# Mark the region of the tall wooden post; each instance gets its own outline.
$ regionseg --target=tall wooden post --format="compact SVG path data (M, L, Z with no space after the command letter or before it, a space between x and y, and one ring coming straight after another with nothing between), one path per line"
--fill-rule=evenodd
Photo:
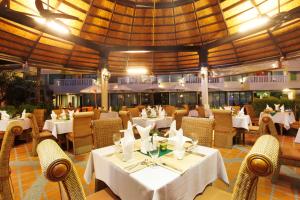
M101 68L99 69L98 70L98 81L101 80L101 106L104 111L108 111L108 83L110 76L110 74L107 68L108 66L108 56L104 56L106 57L101 57L101 63L99 67ZM100 71L101 69L101 73Z
M202 101L202 105L207 109L209 108L208 93L208 53L207 49L202 49L198 52L199 58L200 71L201 81L201 91Z

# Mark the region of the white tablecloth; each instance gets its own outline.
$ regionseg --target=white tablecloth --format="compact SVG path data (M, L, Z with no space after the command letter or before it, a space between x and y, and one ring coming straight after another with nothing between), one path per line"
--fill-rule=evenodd
M276 123L283 124L285 129L288 130L290 129L290 124L294 123L295 121L295 117L293 112L277 112L274 116L270 115L274 123ZM262 116L265 113L261 112L260 115L259 121L261 120Z
M136 124L143 127L146 127L150 125L156 124L156 128L166 128L170 127L171 123L172 123L173 119L172 117L166 117L150 118L134 117L133 119L132 117L133 124Z
M115 118L119 117L119 116L118 112L108 112L106 113L104 112L100 114L100 118Z
M300 130L299 128L295 139L295 143L300 143Z
M226 171L222 157L218 150L206 147L200 146L197 147L196 151L200 152L206 156L202 159L197 164L190 168L182 174L177 173L160 166L151 167L147 167L139 171L129 174L105 158L105 155L108 155L114 152L113 146L109 146L104 148L93 150L90 155L85 172L84 177L87 183L90 183L94 171L95 175L95 178L104 182L109 186L111 190L123 200L133 200L137 199L148 200L178 199L185 200L190 200L203 191L207 185L213 182L218 178L222 179L224 182L229 183Z
M63 134L73 132L73 120L46 120L44 124L43 130L47 130L53 133L51 134L57 138L58 133L59 134Z
M29 118L24 118L26 119L16 119L4 120L0 120L0 131L6 131L6 129L10 121L18 120L18 121L22 122L22 126L23 130L26 130L31 128L31 122Z
M243 128L249 130L249 126L251 125L251 119L249 115L246 115L242 116L233 116L233 127L238 128Z

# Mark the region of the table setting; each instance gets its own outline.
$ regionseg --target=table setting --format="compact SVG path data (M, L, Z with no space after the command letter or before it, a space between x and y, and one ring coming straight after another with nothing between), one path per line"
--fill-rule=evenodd
M0 131L2 132L6 131L7 125L8 127L9 122L16 120L20 121L22 124L23 131L31 128L31 123L30 119L26 117L26 110L24 109L21 114L22 115L18 114L16 116L12 118L7 112L8 111L0 111L1 116L0 125Z
M228 184L228 178L222 157L218 150L211 148L197 145L198 141L184 136L182 129L177 130L167 138L156 134L151 134L151 126L143 127L136 125L137 129L141 135L141 139L135 141L131 128L124 131L124 136L122 139L120 132L113 135L114 145L98 149L93 150L90 154L84 176L87 183L91 183L92 175L95 172L95 178L107 184L113 192L122 199L134 199L138 197L141 199L177 199L180 195L181 199L192 199L204 190L207 185L219 178Z

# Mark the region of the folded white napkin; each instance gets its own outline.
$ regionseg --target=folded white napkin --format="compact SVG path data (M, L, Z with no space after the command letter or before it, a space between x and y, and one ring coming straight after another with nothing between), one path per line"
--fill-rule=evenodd
M10 118L10 117L7 113L6 111L0 111L1 115L1 120L9 120Z
M244 116L245 115L244 112L244 108L243 106L239 112L238 111L238 116Z
M151 109L150 117L151 116L152 117L156 117L157 113L156 115L156 110L155 109Z
M74 110L68 110L69 115L70 119L73 119L74 114Z
M147 109L149 109L150 111L151 107L150 104L149 106L148 104Z
M270 109L269 105L267 103L266 105L266 109Z
M283 112L285 111L285 108L283 104L280 108L280 111Z
M219 109L221 110L225 110L220 106Z
M142 109L142 110L141 114L142 118L147 118L147 114L146 109Z
M57 116L55 112L53 110L51 114L51 119L54 120L58 119L57 118Z
M149 146L149 141L150 139L149 134L152 128L152 126L150 125L146 127L145 128L138 125L136 127L141 137L141 152L145 154L146 154Z
M233 108L230 106L224 106L224 109L227 110L231 110Z
M179 131L176 130L175 143L175 150L182 150L184 145L185 141L183 134L183 130L181 129L177 130Z
M109 112L112 112L112 107L110 106L109 108Z
M165 117L165 110L162 109L159 113L160 118L161 117Z
M78 108L75 113L79 113L79 112Z
M124 137L121 140L121 144L123 152L123 160L126 161L131 160L133 158L134 146L134 140L131 136L130 138L130 134L125 134L124 133ZM126 129L125 133L128 131Z
M132 125L131 121L128 121L127 128L124 133L124 137L130 137L134 140L135 140L134 135L133 129L133 125Z
M275 108L276 111L280 110L280 104L274 104Z
M61 114L60 113L60 117L63 119L66 119L66 114L64 109Z
M21 119L25 119L26 117L26 109L24 109L21 115Z
M170 137L174 137L176 134L176 130L177 132L176 127L176 120L173 120L170 126L169 134L168 134L170 139Z

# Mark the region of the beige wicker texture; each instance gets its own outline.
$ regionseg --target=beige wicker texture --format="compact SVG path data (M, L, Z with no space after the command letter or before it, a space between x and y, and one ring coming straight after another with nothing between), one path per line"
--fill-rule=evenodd
M176 109L176 107L169 105L165 105L167 106L164 106L165 111L168 117L169 116L173 116L174 113Z
M92 133L91 124L94 114L93 112L82 112L80 113L76 113L74 114L73 123L73 132L67 134L67 149L69 149L69 142L70 140L73 144L73 151L75 155L78 154L86 153L91 151L93 144L93 137Z
M34 109L33 111L33 115L34 115L37 121L38 127L39 127L39 131L42 131L43 129L44 124L45 120L46 109Z
M185 110L175 110L175 112L173 114L173 120L177 121L176 122L176 128L177 130L181 128L182 123L182 119L185 115L186 117L187 111Z
M248 104L243 107L245 108L247 115L248 115L250 116L252 124L257 125L259 124L259 118L257 118L253 107L251 104Z
M131 116L129 111L119 111L119 117L120 117L122 121L122 125L123 129L127 129L128 121L131 121Z
M220 147L231 148L233 143L233 138L236 134L236 130L237 129L233 128L232 118L232 114L231 111L227 110L214 110L212 111L215 119L214 136L214 144L216 147Z
M127 106L122 106L121 109L123 111L127 111Z
M198 113L198 117L203 118L207 117L205 115L205 111L204 106L198 106L196 109Z
M97 120L100 119L101 111L101 110L96 108L96 109L93 110L94 114L93 116L93 120Z
M54 137L53 136L50 131L41 131L40 133L37 121L35 115L28 113L27 116L31 121L32 135L32 156L37 156L37 154L36 149L39 142L45 139L49 139Z
M13 196L9 179L10 175L9 158L10 160L10 152L13 147L14 143L15 135L18 135L22 133L23 129L22 130L22 125L20 121L13 121L8 124L8 125L4 134L0 152L0 200L12 200Z
M110 193L105 190L95 193L87 198L85 194L77 172L71 160L60 148L53 140L43 140L38 146L37 150L43 174L50 181L59 183L60 192L61 196L61 199L72 200L98 199L105 200L109 200L118 199L110 191Z
M139 117L140 116L140 112L138 108L136 107L134 108L127 108L127 109L130 113L132 118L133 117Z
M94 141L94 148L99 148L111 145L113 145L113 134L116 133L120 133L120 130L122 130L122 120L119 118L109 118L105 119L101 119L93 121L93 125Z
M243 161L239 170L238 176L232 194L221 190L215 187L209 187L205 189L204 193L200 195L195 198L197 200L255 200L257 195L257 188L258 178L261 176L268 176L272 175L278 171L279 145L279 141L274 137L269 135L265 135L260 137L250 151L246 156Z
M278 137L278 134L274 123L272 119L268 114L264 114L262 117L259 127L259 135L269 134L275 137Z
M184 135L185 135L188 137L193 135L196 134L198 139L198 144L205 146L212 147L213 131L214 124L214 120L212 119L203 118L187 117L183 117L182 122L182 127Z

